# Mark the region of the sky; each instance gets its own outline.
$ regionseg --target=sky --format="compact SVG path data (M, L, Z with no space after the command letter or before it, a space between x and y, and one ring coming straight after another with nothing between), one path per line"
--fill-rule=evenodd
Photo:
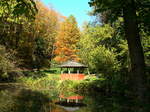
M74 15L78 23L78 24L80 28L85 21L87 22L90 21L91 17L87 15L89 14L87 14L90 10L91 12L91 9L88 4L88 2L91 0L42 0L44 4L45 3L47 5L51 4L49 5L52 6L55 10L59 12L63 15L67 17L70 15Z

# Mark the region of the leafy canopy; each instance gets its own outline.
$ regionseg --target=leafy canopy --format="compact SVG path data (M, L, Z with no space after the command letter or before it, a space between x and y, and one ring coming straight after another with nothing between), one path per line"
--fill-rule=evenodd
M74 60L78 61L79 60L77 56L77 42L78 42L80 37L80 33L78 27L77 28L77 23L74 16L70 15L72 16L70 16L63 22L62 23L58 32L58 34L56 40L55 47L56 45L55 53L56 55L55 60L58 62L63 62L69 60Z

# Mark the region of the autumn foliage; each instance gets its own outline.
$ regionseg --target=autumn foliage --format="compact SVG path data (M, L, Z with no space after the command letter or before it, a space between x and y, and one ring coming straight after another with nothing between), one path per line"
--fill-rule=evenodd
M55 61L59 62L63 62L69 60L73 60L78 61L79 59L77 55L77 43L80 37L80 33L78 27L77 28L77 23L74 17L72 16L71 16L66 19L66 20L61 23L56 40L55 47L56 47L55 52L56 58L55 56Z

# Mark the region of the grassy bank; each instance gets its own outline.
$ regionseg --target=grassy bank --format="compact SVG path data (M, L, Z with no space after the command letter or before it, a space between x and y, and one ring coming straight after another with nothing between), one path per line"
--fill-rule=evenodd
M88 75L87 75L85 80L76 81L66 80L65 81L61 80L60 79L60 68L50 68L52 69L36 71L32 70L21 71L22 75L20 75L15 79L15 83L23 84L26 88L28 88L32 90L42 91L46 90L50 90L54 91L59 92L59 93L64 91L69 92L87 93L95 92L103 89L105 84L105 79L103 78L97 78L96 76Z
M103 78L98 78L94 76L87 75L85 79L83 80L76 81L68 80L60 80L60 74L51 74L47 72L39 72L39 75L38 73L32 74L34 73L29 73L33 75L30 75L18 78L18 82L23 84L24 85L28 88L34 90L42 91L46 90L57 91L57 93L67 92L71 92L84 93L88 94L94 91L95 92L100 90L104 87L104 83L105 79ZM43 74L45 75L40 75ZM40 76L42 77L39 77Z
M45 76L39 78L29 77L20 77L18 80L18 82L22 83L27 87L31 89L38 90L45 90L52 89L56 87L59 80L59 75L53 74L54 75L50 74L49 75L45 75Z

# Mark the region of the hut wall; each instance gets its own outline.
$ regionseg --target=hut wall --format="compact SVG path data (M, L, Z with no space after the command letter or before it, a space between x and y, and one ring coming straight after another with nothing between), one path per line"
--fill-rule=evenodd
M82 80L86 77L85 76L84 74L61 74L61 80Z

